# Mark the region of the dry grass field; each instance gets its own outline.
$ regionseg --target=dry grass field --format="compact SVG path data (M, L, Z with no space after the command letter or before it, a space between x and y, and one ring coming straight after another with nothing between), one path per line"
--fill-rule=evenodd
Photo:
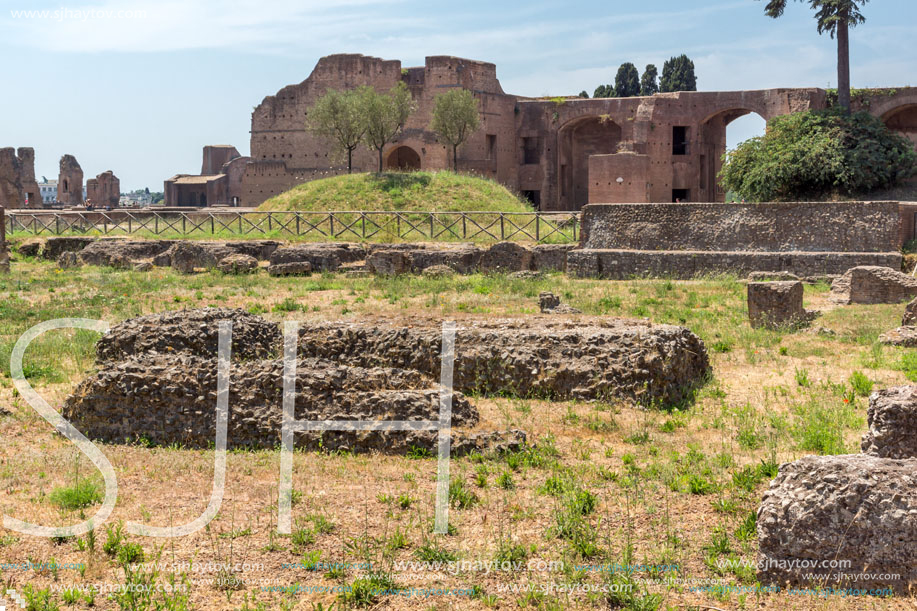
M911 600L758 591L755 576L755 510L778 465L806 454L856 453L865 425L869 389L917 380L917 360L912 353L876 344L878 334L898 325L903 308L897 305L833 307L827 303L827 285L806 286L806 308L823 310L811 329L791 333L750 329L746 317L744 284L736 279L599 281L571 279L559 274L526 280L497 276L362 278L316 274L311 277L225 276L217 272L182 276L162 267L146 273L90 267L61 271L52 262L14 259L12 274L0 277L0 507L5 515L49 526L73 524L97 511L104 488L93 465L19 397L10 380L9 353L21 332L46 319L78 316L116 322L134 316L174 309L219 306L240 307L274 320L354 319L379 313L409 321L419 315L455 319L536 313L538 291L551 290L588 314L641 318L687 326L705 340L714 376L682 409L641 410L626 404L555 402L512 397L471 397L482 413L481 429L523 428L532 444L527 451L501 456L472 456L453 460L449 536L432 534L436 463L433 457L297 453L294 460L293 535L276 534L280 451L229 452L225 498L218 516L203 530L183 538L157 539L125 535L120 527L127 520L161 526L186 523L204 512L213 481L213 451L131 444L98 444L116 469L120 494L112 517L85 537L54 539L33 538L0 528L0 580L26 598L29 609L610 609L913 609ZM56 331L37 340L26 355L26 376L53 407L94 367L94 332Z

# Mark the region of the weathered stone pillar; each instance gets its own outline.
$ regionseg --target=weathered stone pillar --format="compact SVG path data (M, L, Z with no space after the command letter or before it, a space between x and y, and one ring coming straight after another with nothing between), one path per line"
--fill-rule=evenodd
M5 210L1 205L0 208L0 273L10 271L8 248L6 241Z
M803 287L801 282L795 281L785 281L781 282L750 282L747 287L748 305L748 314L752 327L773 327L792 326L805 321L806 315L803 305Z

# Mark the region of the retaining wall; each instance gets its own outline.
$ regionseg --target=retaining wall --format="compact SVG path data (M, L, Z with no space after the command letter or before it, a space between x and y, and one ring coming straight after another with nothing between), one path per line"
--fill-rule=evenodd
M644 276L665 276L684 278L713 273L747 274L753 271L788 271L800 276L843 274L849 268L862 265L877 265L900 269L903 208L896 202L856 202L818 203L719 204L711 203L651 204L591 204L583 208L581 248L568 253L568 272L574 275L619 279Z

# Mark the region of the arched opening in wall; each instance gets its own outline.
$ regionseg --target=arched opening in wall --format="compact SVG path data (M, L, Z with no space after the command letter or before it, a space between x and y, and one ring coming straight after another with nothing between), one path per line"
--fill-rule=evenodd
M407 146L399 146L390 152L386 161L386 168L390 170L404 171L421 170L421 160L419 154L411 148Z
M723 165L723 155L741 143L753 137L765 135L766 121L764 117L751 109L743 108L734 108L720 111L702 122L700 137L698 166L700 170L698 192L690 197L691 201L702 202L724 202L727 195L720 185L718 177Z
M622 131L620 126L605 116L591 116L574 120L563 126L558 133L559 150L558 155L559 164L557 177L559 209L566 210L578 210L588 202L589 180L588 171L589 157L593 155L616 154L622 139Z
M894 109L883 116L882 119L888 128L905 136L917 147L917 104L909 104Z

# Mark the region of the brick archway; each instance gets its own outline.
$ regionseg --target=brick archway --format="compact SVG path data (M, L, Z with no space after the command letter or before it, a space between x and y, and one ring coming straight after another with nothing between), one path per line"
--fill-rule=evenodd
M590 155L605 155L617 153L622 140L622 129L620 125L609 119L607 115L586 115L569 121L558 130L558 190L560 209L567 210L578 210L588 203L589 187L588 169Z
M913 103L905 104L897 107L889 111L884 115L881 118L888 128L905 136L917 147L917 100Z
M721 110L708 117L700 124L698 165L700 169L699 195L691 201L714 202L723 202L726 194L719 187L718 176L723 164L723 156L726 151L727 126L738 118L754 113L766 120L767 116L760 112L749 108L738 107Z
M402 145L392 150L388 155L386 161L386 168L390 170L406 171L421 170L421 160L419 154L411 147Z

